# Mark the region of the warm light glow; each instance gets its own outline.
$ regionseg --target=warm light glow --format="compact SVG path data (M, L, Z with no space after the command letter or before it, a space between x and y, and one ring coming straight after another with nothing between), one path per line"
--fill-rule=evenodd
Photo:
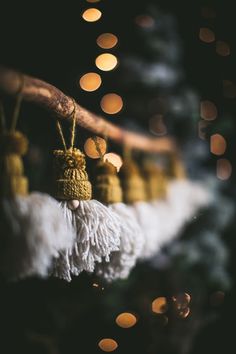
M102 138L97 136L96 139L96 145L93 138L88 138L85 143L84 146L84 150L87 156L94 159L100 158L102 156L106 153L107 146L106 141ZM98 151L99 150L101 151Z
M120 169L123 163L122 159L118 154L110 152L110 153L105 154L104 157L104 161L108 161L109 162L115 166L118 172L119 172Z
M209 121L209 120L213 120L216 119L217 115L217 109L214 103L210 101L202 101L200 105L200 112L201 118L202 118Z
M222 56L226 56L230 55L230 49L229 44L223 41L217 41L216 44L216 50L217 54L218 54Z
M123 328L128 328L132 327L136 324L137 320L135 316L133 314L129 313L121 313L121 314L117 316L116 321L117 325Z
M178 312L178 316L183 319L187 318L189 316L190 312L190 308L188 307L182 309Z
M236 96L236 85L232 82L229 80L223 80L223 92L225 97L228 98L235 98Z
M94 8L90 8L86 10L85 10L82 15L83 19L88 22L95 22L100 19L102 15L101 11L97 10L99 9Z
M158 114L150 118L149 123L149 128L150 132L156 135L161 136L166 134L167 132L167 128L163 120L163 116L160 114Z
M105 338L100 341L99 341L98 345L100 348L102 350L106 352L111 352L117 349L118 345L116 341L112 339L109 338Z
M225 293L222 291L217 291L213 293L212 293L210 297L210 302L211 306L219 306L223 304L225 296Z
M108 53L103 53L96 58L95 63L98 68L103 71L108 71L112 70L116 67L118 62L117 57L112 54Z
M100 104L103 111L108 114L115 114L119 112L122 108L123 106L123 102L122 97L114 93L110 93L103 96L103 97Z
M114 47L117 44L118 40L118 39L114 34L110 33L103 33L97 38L97 42L98 46L99 46L104 49L110 49Z
M166 312L168 308L168 306L167 301L165 297L159 297L155 299L152 303L152 311L158 314L162 314Z
M100 75L96 73L92 72L86 74L81 77L79 82L80 86L83 90L91 92L97 90L100 86L102 82Z
M229 160L225 159L219 159L217 162L217 177L221 180L228 180L230 177L232 173L232 166Z
M218 134L215 134L211 136L210 141L210 150L212 154L217 155L219 156L224 154L226 149L227 145L226 141L222 135Z
M191 300L191 296L187 293L180 293L180 294L172 296L172 300L177 310L181 310L187 308Z
M215 35L213 31L208 28L207 28L203 27L205 28L200 28L199 36L200 40L201 40L206 43L211 43L215 41Z
M140 15L135 18L135 20L136 24L140 26L145 28L149 28L153 26L154 26L155 22L154 20L151 16L147 15Z

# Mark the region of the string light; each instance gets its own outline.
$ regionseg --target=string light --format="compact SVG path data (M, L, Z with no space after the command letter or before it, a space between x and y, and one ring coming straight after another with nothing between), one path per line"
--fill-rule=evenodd
M92 72L91 72L83 75L80 79L79 83L81 88L86 91L91 92L96 90L100 87L102 82L101 77L99 74Z
M215 36L214 32L210 29L205 27L201 27L203 28L200 28L199 36L200 40L201 40L206 43L211 43L215 41Z
M86 10L85 10L82 15L83 19L88 22L94 22L98 21L101 17L102 15L101 11L95 8L90 8Z
M114 34L110 33L103 33L98 37L96 43L97 41L98 46L104 49L110 49L114 47L118 43L118 39Z
M223 155L225 153L227 145L226 141L222 135L218 134L215 134L211 136L210 141L210 149L212 154L217 155Z
M118 344L115 340L108 338L103 338L105 339L100 340L98 344L98 345L100 348L102 350L106 352L111 352L118 348Z
M94 159L100 158L100 154L101 155L103 156L106 152L107 146L106 140L102 138L97 136L96 138L96 144L95 143L94 139L92 138L88 138L85 143L84 146L84 150L87 156ZM99 146L100 153L97 148ZM98 145L96 147L96 145L97 143Z
M167 132L167 128L163 120L163 115L159 114L156 115L150 118L149 123L149 128L150 132L156 135L161 136L166 134Z
M123 102L122 97L114 93L110 93L103 96L103 97L101 100L100 104L103 111L108 114L115 114L121 111L121 110L123 106Z
M119 172L120 169L123 163L122 159L118 154L110 152L110 153L105 154L104 156L104 160L109 162L115 166L118 172Z
M232 166L230 161L226 159L219 159L217 162L217 170L216 175L217 173L217 178L221 180L228 180L230 177L232 173Z
M117 66L118 62L117 58L115 55L108 53L104 53L102 54L101 54L96 58L95 63L98 68L103 71L110 71L114 69Z
M226 56L230 55L230 49L229 44L223 41L217 41L216 44L216 50L217 54L218 54L225 57Z
M228 98L235 98L236 96L236 85L232 82L229 80L223 80L223 92L225 97Z
M210 121L216 119L217 115L217 109L214 103L210 101L206 100L207 101L202 101L200 105L200 114L202 119Z
M147 15L140 15L135 18L135 20L136 24L140 26L140 27L147 28L153 27L155 23L154 19L151 16Z
M137 322L137 319L133 314L125 312L126 313L122 313L116 317L116 324L121 327L124 328L130 328L134 326Z
M187 308L191 300L191 296L187 293L180 293L180 294L172 296L172 300L176 309L179 310Z
M161 314L165 313L167 311L168 307L167 301L165 297L159 297L155 299L152 303L152 310L154 313Z

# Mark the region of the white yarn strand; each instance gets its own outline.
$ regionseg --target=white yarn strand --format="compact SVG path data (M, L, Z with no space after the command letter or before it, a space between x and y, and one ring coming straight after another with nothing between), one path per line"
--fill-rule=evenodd
M74 210L70 210L68 207L68 202L59 202L60 205L68 222L71 222L76 233L76 237L74 245L71 251L62 256L55 265L54 275L71 282L71 275L77 276L83 271L92 272L94 271L96 262L101 263L102 261L109 262L111 252L117 251L119 250L121 229L120 221L114 212L96 200L90 200L88 201L79 201L79 206ZM69 266L68 268L67 255L69 259Z
M12 200L6 199L2 200L1 237L1 242L3 243L0 261L0 270L6 277L13 280L35 275L46 277L51 267L53 258L57 258L61 250L71 248L74 236L72 230L65 222L61 211L58 209L56 201L48 195L39 193L33 193L25 197L17 196Z
M135 217L129 207L122 203L115 203L108 206L113 211L119 216L121 224L121 236L120 247L119 251L112 252L110 258L110 262L108 263L103 262L97 266L96 271L99 276L103 277L106 281L111 282L117 279L125 279L129 276L130 272L135 265L137 260L141 253L143 249L144 243L144 237Z

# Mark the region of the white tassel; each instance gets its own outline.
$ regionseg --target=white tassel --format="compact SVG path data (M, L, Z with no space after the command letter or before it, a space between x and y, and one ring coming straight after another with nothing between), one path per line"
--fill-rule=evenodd
M152 257L159 249L158 240L158 235L160 224L159 216L157 212L151 203L145 202L137 202L129 206L129 209L132 210L135 217L141 228L144 239L144 244L140 258L145 259Z
M108 263L103 262L102 264L97 266L97 274L101 276L109 282L118 279L125 279L129 276L130 272L135 265L137 260L141 253L143 249L144 243L144 238L141 230L133 213L130 208L123 203L120 202L109 205L109 209L113 211L119 216L121 225L121 234L120 247L119 251L113 252L110 257L110 262Z
M70 201L60 202L59 204L63 211L65 218L72 223L76 233L76 237L73 249L62 255L55 264L54 273L57 277L70 281L71 281L71 274L78 275L83 271L92 272L94 271L96 262L101 263L102 261L109 262L111 252L118 251L119 249L121 228L120 221L114 212L96 200L90 200L86 201L79 201L78 207L73 210L69 209L74 207ZM70 262L66 262L68 258Z
M0 222L1 224L1 246L0 269L3 274L8 278L13 280L35 275L46 277L51 266L53 258L57 258L61 250L71 248L74 236L72 229L65 223L62 212L57 208L57 203L54 199L47 195L39 193L33 193L27 196L17 196L13 199L4 198L0 201L2 205Z

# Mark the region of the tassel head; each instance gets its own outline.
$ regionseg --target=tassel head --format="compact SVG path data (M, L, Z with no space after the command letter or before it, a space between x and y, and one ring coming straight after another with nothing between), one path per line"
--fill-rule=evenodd
M88 179L86 168L85 156L79 149L71 148L65 151L61 150L56 150L53 152L55 165L55 173L56 177L55 188L56 189L55 193L57 198L63 200L69 200L73 199L80 200L90 200L92 192L91 184Z
M22 156L25 155L28 149L28 141L26 137L20 132L16 131L4 132L0 137L0 151L1 155L0 162L1 173L0 180L0 197L13 197L17 195L24 196L28 194L28 179L24 175L24 169L22 160Z
M163 170L155 165L154 163L148 162L150 163L145 163L143 167L143 176L145 181L147 198L149 201L153 201L159 199L164 199L166 198L167 190L167 179Z
M94 186L94 197L98 200L104 204L109 204L120 203L122 200L122 191L116 168L114 165L107 161L101 161L97 164L96 171L96 176Z
M186 179L186 172L183 164L181 160L177 155L178 154L172 154L169 156L168 163L168 176L172 179Z
M131 159L126 159L128 160L124 160L123 164L120 170L120 178L123 191L123 198L125 203L130 204L141 201L145 201L146 199L145 183L141 175L138 167L136 163Z

